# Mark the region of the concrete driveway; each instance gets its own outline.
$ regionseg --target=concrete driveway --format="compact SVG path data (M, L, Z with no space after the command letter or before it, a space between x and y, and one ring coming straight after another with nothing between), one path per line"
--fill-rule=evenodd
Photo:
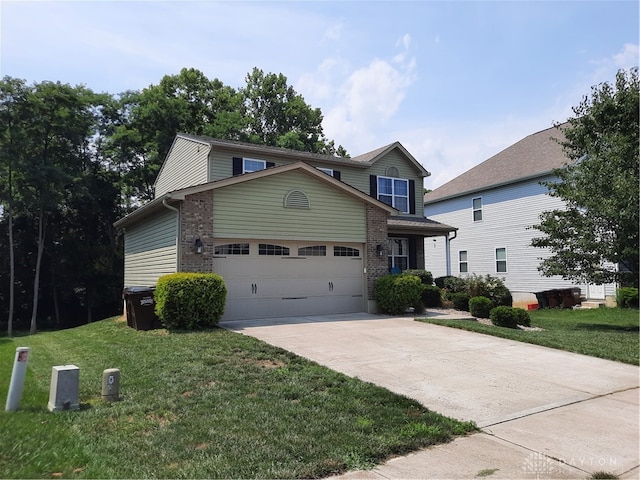
M613 472L622 478L639 478L639 368L634 366L415 321L409 317L394 318L367 314L344 315L223 322L222 327L255 337L353 377L373 383L417 400L429 409L458 419L475 421L483 432L391 461L371 471L346 473L342 478L585 478L595 471Z

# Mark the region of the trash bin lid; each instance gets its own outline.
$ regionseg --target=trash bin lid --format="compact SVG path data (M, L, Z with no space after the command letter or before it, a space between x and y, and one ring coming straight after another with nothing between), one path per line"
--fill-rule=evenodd
M125 287L124 289L124 293L142 293L151 292L155 290L155 287L143 286L131 286L129 287Z

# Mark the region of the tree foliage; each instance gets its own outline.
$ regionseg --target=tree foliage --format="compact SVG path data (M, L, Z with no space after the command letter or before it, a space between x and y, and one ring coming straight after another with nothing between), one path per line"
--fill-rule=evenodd
M562 199L567 207L541 213L540 224L534 227L546 235L532 240L532 246L550 249L551 256L542 261L539 270L546 276L559 275L566 279L595 284L618 282L637 286L639 271L639 154L639 97L638 68L628 72L618 71L615 84L604 83L592 88L591 96L585 98L573 110L575 117L569 119L567 127L562 127L565 139L560 142L569 161L566 167L554 171L557 180L545 183L552 196Z

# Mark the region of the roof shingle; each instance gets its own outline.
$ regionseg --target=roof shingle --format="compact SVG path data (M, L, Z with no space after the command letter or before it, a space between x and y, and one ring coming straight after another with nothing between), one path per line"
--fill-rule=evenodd
M425 204L433 203L462 195L528 179L547 175L557 168L561 168L569 162L558 141L565 138L561 129L569 124L564 124L559 127L553 127L528 136L483 162L467 171L424 196Z

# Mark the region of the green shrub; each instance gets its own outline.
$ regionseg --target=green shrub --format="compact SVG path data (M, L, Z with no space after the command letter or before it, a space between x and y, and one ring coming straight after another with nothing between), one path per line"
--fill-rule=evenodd
M489 318L490 312L494 305L491 299L483 296L474 296L469 301L469 311L474 317L485 318Z
M491 310L489 317L494 325L504 327L516 329L519 324L525 326L530 326L530 318L528 312L522 309L505 306L497 306Z
M212 327L216 326L224 311L227 290L222 277L216 274L194 273L176 273L163 276L159 278L154 294L156 306L156 313L167 329L188 329Z
M442 307L441 289L436 286L430 285L425 285L422 294L422 303L425 308Z
M430 286L433 285L433 277L432 273L423 269L410 269L403 272L404 275L412 275L417 277L421 280L422 284Z
M450 298L453 303L454 309L464 311L469 311L469 304L470 298L468 294L461 292L457 292L450 295Z
M531 326L531 322L529 313L525 310L521 308L514 308L515 312L517 316L517 321L518 325L529 327Z
M419 308L424 287L419 278L415 276L403 274L397 275L387 275L377 278L374 290L374 296L378 304L380 311L388 314L395 315L404 313L410 307Z
M490 275L480 276L474 274L474 275L466 279L467 291L471 297L482 296L489 298L493 302L496 307L501 305L508 306L512 306L512 297L510 292L501 279Z
M616 300L618 308L639 308L639 291L637 288L627 287L622 287L617 290L616 295Z

